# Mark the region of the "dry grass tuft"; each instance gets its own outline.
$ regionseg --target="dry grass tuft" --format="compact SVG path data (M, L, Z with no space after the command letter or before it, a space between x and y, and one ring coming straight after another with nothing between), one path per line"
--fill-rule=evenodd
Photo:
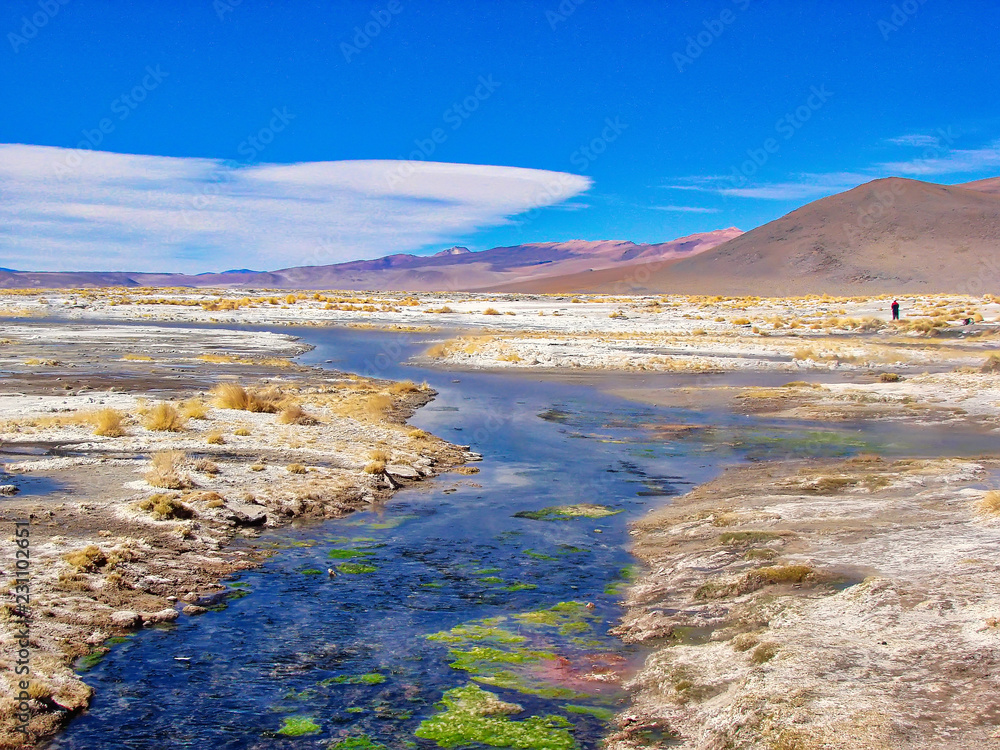
M1000 372L1000 356L993 354L980 366L980 372L987 373L993 373Z
M107 557L103 551L95 545L88 545L90 546L67 553L63 557L64 560L76 569L77 572L93 572L107 563Z
M196 461L194 465L195 470L208 475L214 475L219 473L220 469L217 463L208 458L201 458Z
M266 391L249 391L236 383L221 383L211 390L215 404L221 408L247 411L255 413L274 413L280 409L283 398L280 392L276 389L270 389Z
M124 414L112 408L103 408L93 413L94 435L109 437L120 437L126 434L124 427Z
M379 475L384 474L386 469L386 462L381 460L372 460L364 466L363 471L368 474Z
M307 468L303 465L299 463L292 463L287 466L287 470L289 473L301 475L307 473Z
M145 478L150 485L167 489L183 489L193 486L190 478L179 473L179 469L186 457L183 451L177 450L165 450L152 455L152 469L146 473Z
M897 373L890 373L886 372L879 375L879 382L884 383L893 383L900 382L901 378Z
M277 421L282 424L307 425L315 425L319 421L296 404L291 404L283 409L278 416Z
M490 307L483 311L483 315L500 315L501 313L494 308ZM578 302L580 300L573 300Z
M995 490L987 491L976 507L983 513L989 515L1000 515L1000 491Z
M252 434L250 429L246 427L240 427L235 429L233 434L236 436L249 436Z
M137 503L137 507L152 514L158 520L168 520L187 519L193 517L194 513L191 508L178 500L175 496L167 494L157 494Z
M154 406L146 412L143 421L143 426L147 429L153 431L164 431L177 432L182 430L186 421L172 404L164 402Z
M208 418L208 408L206 404L199 399L188 399L180 404L180 415L186 419L191 419L202 420Z
M126 354L121 358L126 361L131 361L152 362L153 358L147 355L131 354Z
M405 380L393 384L389 389L390 393L402 394L418 392L422 389L411 380Z
M207 435L206 441L210 444L217 445L221 445L225 443L223 436L219 431L213 431Z

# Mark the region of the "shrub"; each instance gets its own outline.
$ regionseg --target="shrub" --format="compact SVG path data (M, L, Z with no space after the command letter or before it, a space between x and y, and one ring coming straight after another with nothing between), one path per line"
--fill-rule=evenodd
M176 408L171 404L164 402L152 407L146 414L143 421L143 425L146 429L154 431L168 431L173 432L182 431L185 421Z
M94 434L99 436L114 437L120 437L125 435L124 422L124 415L120 412L111 408L105 408L99 410L94 413L93 417L95 429Z
M881 373L879 376L879 382L886 383L892 383L899 382L902 378L896 373Z

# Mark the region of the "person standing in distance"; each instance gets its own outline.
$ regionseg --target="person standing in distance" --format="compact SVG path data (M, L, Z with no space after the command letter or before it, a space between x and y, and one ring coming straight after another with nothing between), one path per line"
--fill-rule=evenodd
M894 300L891 305L892 320L900 320L899 313L899 309L900 307L898 301Z

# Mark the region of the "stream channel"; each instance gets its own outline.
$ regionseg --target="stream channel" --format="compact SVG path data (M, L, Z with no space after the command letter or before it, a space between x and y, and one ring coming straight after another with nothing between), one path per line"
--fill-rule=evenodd
M810 456L840 456L873 450L890 455L932 455L941 449L934 434L883 423L810 425L767 422L725 411L660 408L607 395L601 386L622 383L621 375L567 381L532 373L455 372L404 364L440 336L330 328L280 328L315 346L299 362L387 379L426 381L439 395L411 419L412 425L483 454L477 475L445 474L399 491L385 506L336 520L304 523L268 532L250 543L276 549L263 566L227 579L228 594L216 610L122 638L103 659L87 666L84 679L97 690L91 708L49 744L59 750L74 748L386 748L486 747L470 737L501 737L513 747L599 749L612 715L627 705L627 696L614 676L634 673L647 652L623 644L607 632L621 615L620 598L634 572L627 524L738 461ZM601 517L525 517L520 514L577 503L603 504L614 514ZM470 719L461 709L484 699L482 689L524 709L496 708L490 716ZM951 432L951 453L978 453L988 448L977 435ZM642 377L642 387L671 387L678 376ZM683 424L708 425L707 429L677 430Z

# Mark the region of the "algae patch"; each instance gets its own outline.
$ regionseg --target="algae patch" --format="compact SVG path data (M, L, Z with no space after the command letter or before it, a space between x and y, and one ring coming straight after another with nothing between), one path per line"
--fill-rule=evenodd
M556 715L532 716L522 721L511 720L510 716L524 711L519 704L504 702L495 695L473 684L446 691L438 705L439 712L421 723L415 733L417 737L435 741L440 747L451 748L478 743L495 747L514 748L521 750L572 750L578 746L569 730L573 725L564 717Z
M276 733L280 735L294 737L309 735L319 733L321 729L319 725L312 719L308 717L286 717L283 721L283 725Z
M624 512L620 509L614 509L604 505L584 503L578 504L548 507L535 511L522 511L515 513L513 517L544 521L564 521L579 518L585 518L596 519L608 517Z

